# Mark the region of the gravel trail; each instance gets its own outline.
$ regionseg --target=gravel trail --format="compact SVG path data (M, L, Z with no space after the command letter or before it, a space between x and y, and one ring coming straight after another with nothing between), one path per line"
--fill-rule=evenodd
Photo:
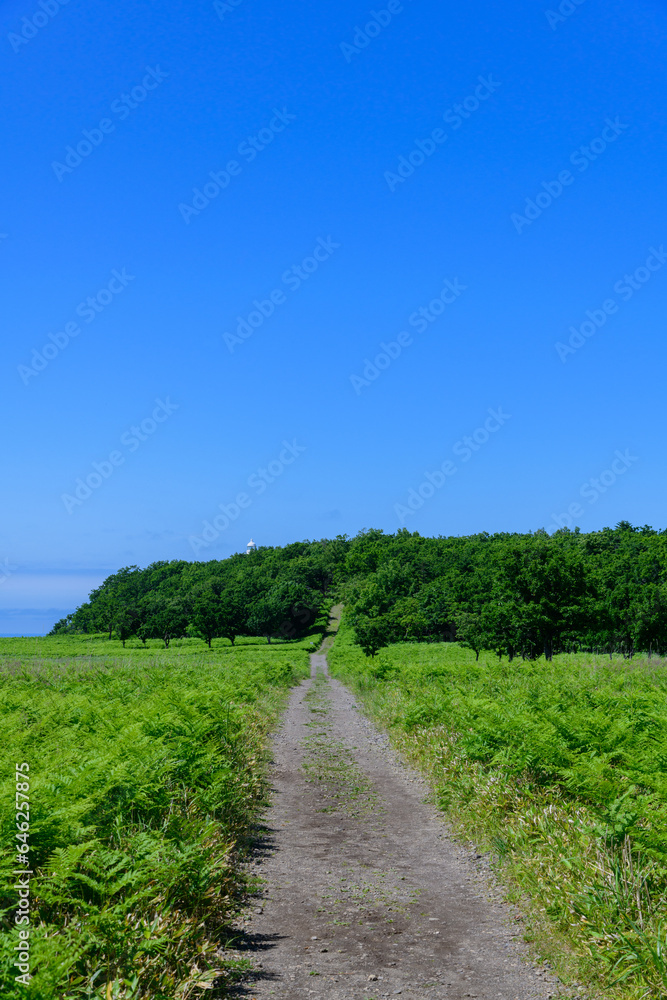
M307 997L335 1000L388 997L499 1000L533 1000L564 995L552 973L529 963L516 923L516 908L504 903L484 860L451 837L441 813L425 802L429 789L423 779L400 760L385 737L361 714L349 689L328 675L325 654L311 655L311 678L294 690L281 727L274 739L273 798L265 818L266 834L259 846L253 870L265 883L243 928L241 953L252 958L257 968L237 990L237 996L262 1000L302 1000Z

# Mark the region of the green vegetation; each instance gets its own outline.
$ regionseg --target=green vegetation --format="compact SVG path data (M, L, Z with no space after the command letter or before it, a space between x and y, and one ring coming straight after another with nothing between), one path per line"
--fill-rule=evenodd
M488 846L535 903L533 932L547 942L557 926L581 972L605 984L606 996L666 995L667 861L667 714L665 696L667 646L667 532L621 522L614 530L427 538L402 530L391 536L375 529L331 540L307 541L204 563L164 562L118 570L44 639L0 640L3 746L17 746L6 760L5 781L19 758L31 762L39 932L34 998L93 996L115 996L188 997L202 975L219 984L225 958L215 955L216 941L243 893L236 860L261 794L263 742L287 687L301 672L324 608L337 599L346 605L346 625L331 653L332 663L408 750L433 774L441 803L469 834ZM9 999L10 948L4 947L4 994ZM14 818L5 798L1 816L11 840ZM2 906L6 922L13 897L5 887ZM323 743L316 765L328 775Z
M341 813L352 817L377 813L377 805L371 782L356 763L353 753L344 741L332 739L329 716L330 702L328 691L328 679L319 673L304 700L314 718L307 724L312 730L312 734L306 742L307 753L303 765L307 782L318 784L321 796L325 804L320 811L333 814Z
M292 640L306 635L321 611L334 576L335 565L343 552L340 540L324 543L297 543L284 549L263 548L247 555L236 555L226 560L203 563L188 563L184 561L157 562L142 570L135 566L125 567L106 579L102 585L91 593L88 602L54 625L51 636L106 633L110 641L114 636L124 646L128 640L135 639L145 644L151 639L161 640L166 649L174 640L189 637L202 639L210 648L214 640L224 638L233 645L239 636L264 636L269 644L274 639Z
M195 640L182 640L169 648L123 649L120 641L70 634L37 640L3 640L0 652L0 816L3 850L0 866L0 911L3 933L0 948L0 1000L14 1000L19 992L29 1000L150 997L156 1000L201 996L200 988L215 985L209 996L220 996L234 975L235 963L224 956L229 926L249 887L239 868L262 797L266 739L289 687L308 672L308 651L321 633L321 626L301 641L268 646L260 639L233 648L226 639L217 641L210 650ZM15 983L16 908L17 830L14 769L25 761L29 765L31 901L30 967L34 977L27 987Z
M160 639L166 648L175 638L196 637L208 644L221 637L232 643L240 636L296 639L308 630L327 598L335 596L347 605L357 642L370 656L391 643L457 641L476 652L492 649L500 655L551 658L555 653L581 650L619 652L631 658L638 651L667 653L667 533L622 522L615 528L587 534L562 530L549 537L546 532L425 538L403 529L391 536L375 530L314 542L307 541L206 563L160 562L143 569L127 567L109 577L80 608L54 626L54 635L103 632L122 641Z
M457 641L476 652L493 649L498 655L553 658L554 653L580 650L618 652L630 657L638 651L667 652L667 533L622 522L615 528L589 534L562 530L549 537L543 530L530 535L482 534L465 538L425 539L402 530L393 537L370 531L350 542L342 590L357 642L369 656L393 642Z
M454 644L396 644L373 658L363 655L345 618L328 661L334 673L353 687L375 718L386 727L400 748L427 771L435 786L438 801L462 833L490 850L516 890L532 898L532 922L525 932L565 975L584 977L603 988L605 997L667 996L667 962L664 954L667 912L667 662L653 658L634 661L579 653L523 662L482 653L477 661L473 652Z

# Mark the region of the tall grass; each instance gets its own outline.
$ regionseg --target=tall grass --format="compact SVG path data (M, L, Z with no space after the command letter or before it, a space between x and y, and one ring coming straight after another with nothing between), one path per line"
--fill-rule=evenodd
M66 633L54 636L24 637L0 637L0 660L45 658L50 659L65 657L124 657L129 654L136 658L153 658L158 654L165 652L165 645L162 639L147 639L145 643L135 636L127 640L125 646L116 638L109 639L106 633L84 634ZM212 657L227 650L267 645L267 639L258 637L238 636L233 647L227 638L213 638L211 649L199 638L171 639L168 652L170 656L187 656ZM273 638L270 645L293 648L297 646L309 649L317 645L326 626L324 611L307 636L296 643L282 638Z
M18 654L0 661L0 820L3 850L0 862L0 1000L14 1000L19 993L31 1000L122 997L187 998L212 985L216 996L234 970L223 954L224 928L239 907L245 889L238 862L262 796L266 738L289 686L307 673L309 640L288 645L247 644L237 648L158 650L107 654L110 644L84 638L78 648L87 655L77 659L62 658L58 640L41 640L41 657ZM15 856L14 765L24 761L30 764L30 861L35 873L32 882L31 984L25 989L15 983Z
M352 644L350 631L343 625L329 659L333 672L350 683L402 749L430 774L439 802L462 832L491 851L513 886L533 899L528 938L538 936L542 948L566 975L568 969L602 988L604 997L667 996L666 931L667 908L667 666L661 659L632 661L582 655L557 656L553 662L498 659L482 653L477 663L472 653L453 644L394 645L369 660Z

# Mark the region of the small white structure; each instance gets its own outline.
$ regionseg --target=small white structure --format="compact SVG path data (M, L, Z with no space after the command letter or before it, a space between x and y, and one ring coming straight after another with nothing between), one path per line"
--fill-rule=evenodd
M247 555L251 553L256 551L256 545L252 539L247 543L246 553Z

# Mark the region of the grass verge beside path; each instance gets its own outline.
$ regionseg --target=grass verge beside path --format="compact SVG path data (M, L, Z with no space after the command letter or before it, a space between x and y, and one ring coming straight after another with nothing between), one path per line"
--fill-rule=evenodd
M308 654L321 635L323 624L303 641L286 644L249 643L208 649L201 647L125 651L117 644L81 637L81 657L72 657L72 637L65 658L58 640L40 640L38 657L4 643L0 666L0 818L3 850L0 860L0 1000L73 1000L77 998L184 998L204 995L222 997L236 970L221 948L225 929L243 902L245 886L239 863L263 797L267 739L291 685L309 674ZM30 935L30 984L17 984L16 871L23 867L16 859L23 841L15 810L15 764L29 764L29 787Z
M395 744L430 776L437 800L460 834L492 853L498 874L509 886L510 898L525 900L524 934L566 981L576 980L604 998L667 997L667 665L664 660L627 660L581 655L558 656L552 661L500 661L492 654L475 655L455 644L399 644L368 659L354 643L344 620L328 658L331 672L349 684L373 717L390 733Z

